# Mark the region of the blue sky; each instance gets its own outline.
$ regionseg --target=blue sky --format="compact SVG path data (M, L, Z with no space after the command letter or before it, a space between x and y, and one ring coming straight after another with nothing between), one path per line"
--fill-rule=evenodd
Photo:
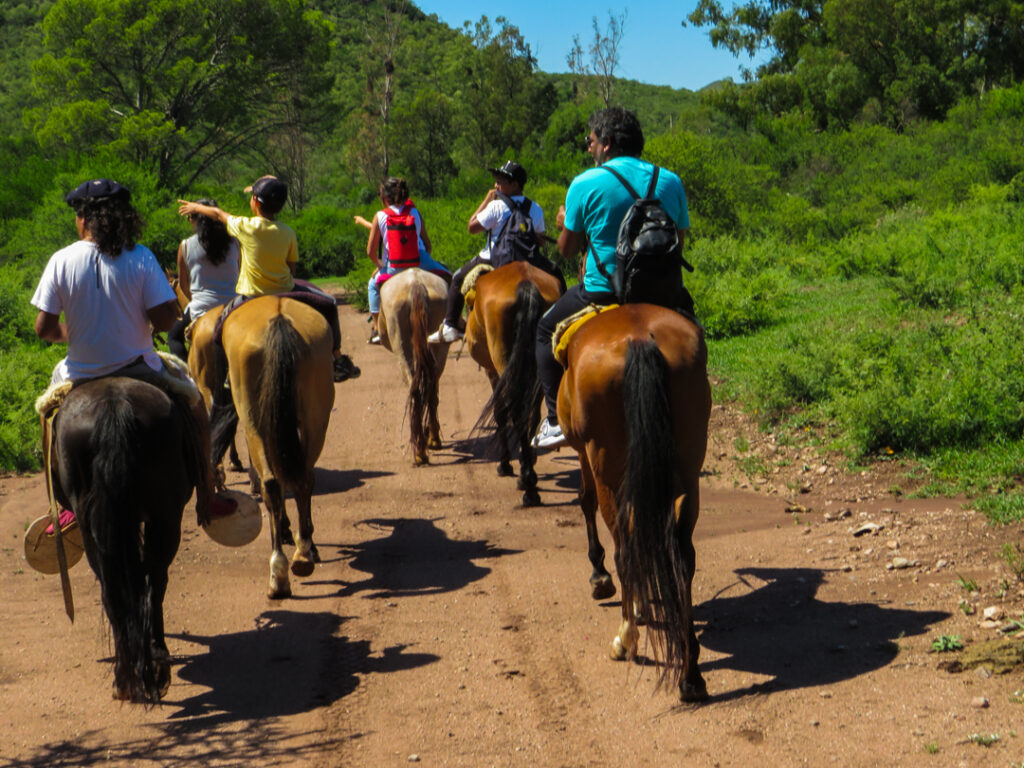
M681 23L696 5L696 0L654 0L615 5L575 0L484 0L474 3L451 0L413 0L426 14L435 14L451 27L460 28L465 20L475 21L485 14L492 22L498 16L504 16L521 31L538 60L540 69L550 72L567 72L566 58L574 35L578 34L585 50L593 37L592 18L597 15L602 30L606 29L609 11L617 17L628 7L624 37L621 44L618 76L652 84L695 90L722 78L731 77L739 83L741 66L757 66L744 56L738 60L727 51L714 49L709 42L706 28L683 27ZM732 2L725 0L724 7L732 8Z

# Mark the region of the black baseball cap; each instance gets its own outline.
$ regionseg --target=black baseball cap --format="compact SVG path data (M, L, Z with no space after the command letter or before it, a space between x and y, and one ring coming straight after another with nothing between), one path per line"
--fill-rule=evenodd
M64 199L68 205L73 206L80 202L90 199L95 200L110 198L118 198L130 203L131 194L129 190L118 182L108 179L96 179L81 183L80 185L66 194Z
M527 175L525 169L519 164L513 161L507 161L499 168L493 168L487 169L493 174L505 177L517 183L521 186L525 186L527 179Z
M260 203L272 208L280 209L284 204L287 198L288 189L285 183L276 177L272 176L263 176L255 181L252 185L243 191L251 193Z

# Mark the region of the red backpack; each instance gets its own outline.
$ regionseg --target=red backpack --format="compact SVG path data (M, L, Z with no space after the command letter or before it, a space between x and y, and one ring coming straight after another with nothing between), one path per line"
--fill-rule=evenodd
M414 206L412 200L408 198L396 214L391 207L384 209L387 225L387 248L389 265L395 269L402 269L419 266L420 262L416 221L412 213Z

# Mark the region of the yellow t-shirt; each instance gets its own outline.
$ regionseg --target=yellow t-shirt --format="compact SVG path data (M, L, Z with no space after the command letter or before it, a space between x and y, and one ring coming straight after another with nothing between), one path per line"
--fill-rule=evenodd
M297 240L294 230L284 224L258 216L249 218L229 215L226 225L228 232L239 240L240 248L240 268L236 289L237 293L248 296L280 293L292 290L294 282L289 266L298 261Z

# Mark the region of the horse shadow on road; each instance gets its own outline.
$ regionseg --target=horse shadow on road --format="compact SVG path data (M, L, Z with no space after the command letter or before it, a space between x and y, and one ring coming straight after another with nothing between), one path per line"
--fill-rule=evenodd
M2 768L32 768L55 765L84 767L102 763L126 765L208 765L213 764L256 765L311 764L333 750L343 750L359 733L329 739L323 731L304 733L283 719L329 706L356 690L361 676L412 669L438 661L438 655L406 652L406 646L397 644L373 653L369 640L353 640L338 633L348 619L328 612L307 613L284 610L268 610L256 618L253 630L216 635L172 634L167 635L195 649L195 655L175 655L171 689L159 706L168 713L165 720L153 724L156 734L128 740L108 729L84 732L75 739L40 745L32 756L13 761L0 760Z
M701 647L727 655L699 665L713 687L714 669L730 669L768 677L764 682L712 696L716 703L749 695L833 684L884 667L898 655L898 638L925 633L928 627L949 617L947 612L888 607L872 603L822 602L815 597L828 572L810 568L748 568L735 571L737 582L694 608ZM732 597L728 592L738 587L746 592Z
M362 486L369 480L390 476L395 473L388 471L377 471L360 469L342 470L328 469L317 467L314 471L314 496L346 492Z
M478 565L475 561L517 554L521 550L501 549L484 540L466 541L450 539L446 533L435 525L435 520L416 518L378 518L364 520L357 524L378 530L386 535L353 545L338 546L338 556L354 569L368 574L367 578L357 581L305 582L309 584L338 584L340 589L331 597L346 597L361 593L373 599L440 594L460 589L485 577L492 569Z

